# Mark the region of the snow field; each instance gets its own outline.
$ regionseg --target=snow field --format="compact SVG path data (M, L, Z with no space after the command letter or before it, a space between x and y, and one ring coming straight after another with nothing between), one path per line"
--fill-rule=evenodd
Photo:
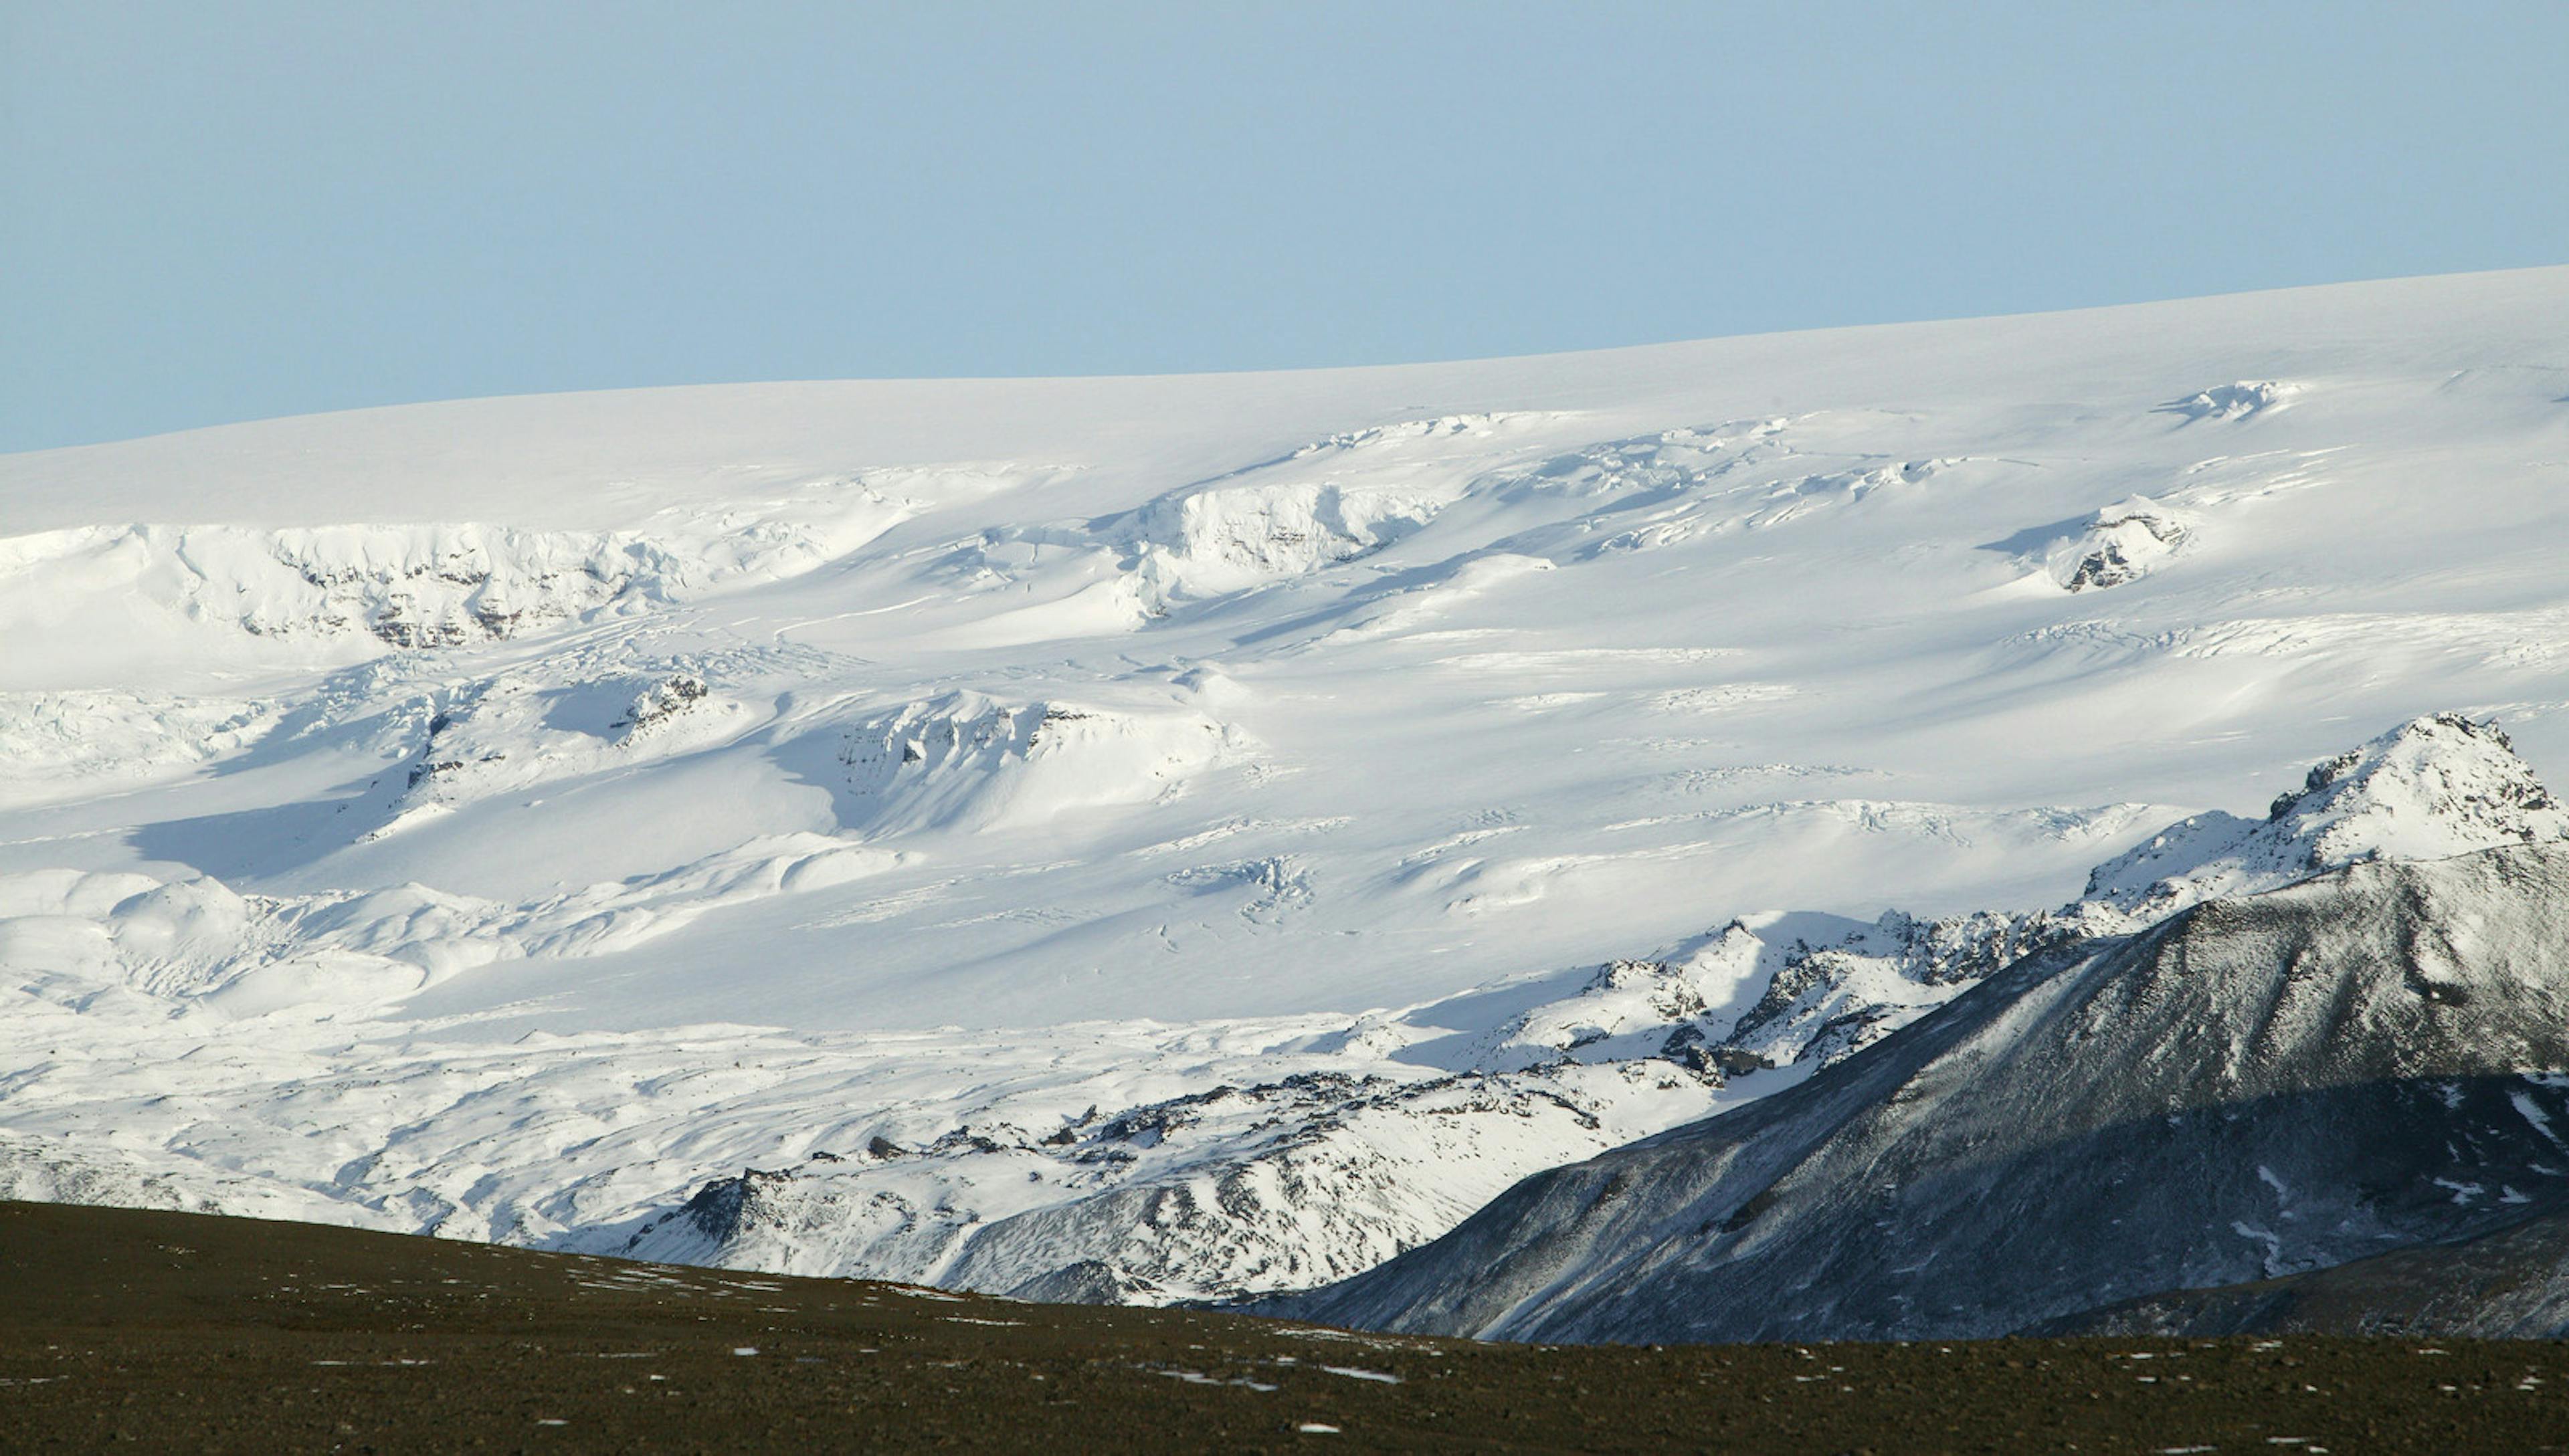
M1317 1283L1432 1236L1517 1178L1785 1085L1943 1002L2032 936L2103 931L2361 858L2431 859L2553 826L2533 774L2472 725L2501 722L2535 768L2569 764L2569 581L2558 569L2569 454L2569 270L2537 270L2109 310L1450 366L1194 380L785 386L472 403L304 420L0 460L0 1122L13 1187L51 1197L152 1200L743 1263L1147 1299ZM733 1215L683 1214L701 1190L756 1168ZM2330 773L2305 774L2386 727L2450 709ZM1162 1141L1106 1130L1161 1107Z

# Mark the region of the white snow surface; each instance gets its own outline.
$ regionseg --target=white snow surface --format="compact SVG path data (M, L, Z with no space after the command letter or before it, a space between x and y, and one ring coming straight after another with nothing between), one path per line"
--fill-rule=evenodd
M1139 1300L1306 1286L1441 1233L1517 1178L1760 1095L1940 1004L2032 936L2107 931L2365 858L2426 859L2563 832L2532 771L2569 758L2569 267L1456 365L1158 379L761 385L474 401L272 422L0 459L0 1195L226 1209L567 1247ZM752 1170L726 1220L678 1211L702 1186Z

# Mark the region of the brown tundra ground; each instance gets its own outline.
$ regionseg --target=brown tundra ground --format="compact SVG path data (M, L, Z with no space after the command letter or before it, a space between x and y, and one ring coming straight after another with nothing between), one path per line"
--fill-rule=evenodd
M1203 1311L1036 1305L887 1284L653 1266L292 1224L47 1205L0 1204L0 1449L275 1451L893 1449L1881 1452L2043 1451L2237 1453L2569 1451L2569 1346L2547 1342L2326 1338L2199 1340L2103 1339L1684 1347L1544 1347L1369 1335Z

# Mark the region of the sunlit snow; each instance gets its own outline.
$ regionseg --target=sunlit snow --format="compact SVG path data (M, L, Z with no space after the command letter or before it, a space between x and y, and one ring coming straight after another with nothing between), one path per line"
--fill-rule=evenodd
M1460 365L1163 379L767 385L483 401L320 416L0 460L0 1194L292 1216L554 1246L1084 1297L1161 1298L1324 1283L1439 1234L1518 1178L1782 1087L1946 999L2075 901L2093 927L2364 857L2430 858L2556 827L2523 765L2422 714L2500 723L2533 772L2569 776L2569 269L2542 269L2018 318L1790 335Z

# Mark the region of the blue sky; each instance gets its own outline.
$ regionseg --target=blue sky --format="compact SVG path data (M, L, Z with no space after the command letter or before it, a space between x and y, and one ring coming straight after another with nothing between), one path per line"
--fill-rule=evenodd
M48 447L258 417L468 395L777 378L1158 372L1313 366L1523 353L1850 323L2057 308L2317 282L2569 261L2569 4L1113 4L235 3L0 0L0 451Z

